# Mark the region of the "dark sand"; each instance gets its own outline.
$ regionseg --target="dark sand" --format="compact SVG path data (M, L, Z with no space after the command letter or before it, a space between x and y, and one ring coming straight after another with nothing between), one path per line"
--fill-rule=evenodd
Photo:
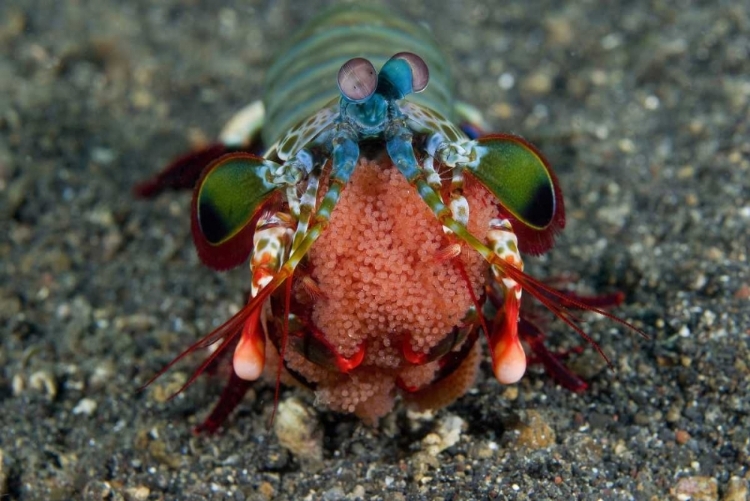
M285 389L281 400L297 395L324 427L323 460L309 461L289 453L265 427L273 404L273 390L259 384L217 436L193 436L190 429L204 418L217 397L224 379L203 378L173 402L163 399L199 360L191 359L144 392L135 391L167 361L241 305L249 286L245 268L220 275L200 266L189 238L189 193L167 193L152 201L133 200L129 188L193 144L213 137L236 109L256 98L274 49L324 2L283 2L113 2L32 0L0 3L0 490L2 499L35 500L93 499L446 499L686 499L691 489L703 490L691 499L747 499L750 455L750 269L750 10L744 2L622 1L620 6L533 0L497 8L493 2L415 2L408 13L431 24L459 72L459 96L481 107L495 130L520 133L542 147L555 166L566 196L569 226L550 256L529 261L527 270L540 277L572 273L579 293L623 291L628 299L616 312L653 336L647 341L609 321L588 316L586 328L611 357L616 371L610 371L590 348L569 362L592 383L589 391L578 396L559 388L536 366L516 388L502 388L490 376L487 364L474 391L428 421L417 421L401 410L375 428L313 407L309 394ZM463 420L459 438L442 452L426 447L441 422ZM548 322L551 347L577 346L579 338L559 322Z

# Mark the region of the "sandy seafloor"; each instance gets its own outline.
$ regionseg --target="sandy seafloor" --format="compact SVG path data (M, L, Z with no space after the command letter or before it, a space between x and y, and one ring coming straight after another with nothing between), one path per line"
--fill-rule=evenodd
M145 392L136 391L162 364L242 305L249 286L245 269L219 274L200 266L189 237L189 193L166 193L151 201L134 200L130 187L191 146L212 138L237 108L258 97L274 49L324 2L92 1L0 2L0 498L21 500L268 499L583 499L747 499L750 459L750 7L744 2L682 1L561 2L532 0L500 6L492 2L410 2L408 13L431 24L459 74L458 95L484 109L494 130L520 133L544 149L555 166L566 196L568 226L553 252L543 259L529 259L527 270L539 277L570 274L578 293L624 291L628 300L615 312L652 335L647 341L609 321L587 315L586 328L614 361L611 372L590 348L569 361L592 385L580 396L554 385L538 366L509 390L496 384L485 361L476 389L430 419L418 420L401 409L375 427L313 407L312 397L299 390L284 390L282 400L298 397L323 428L323 460L303 460L287 451L267 428L274 392L263 384L254 389L218 435L194 436L191 431L217 399L224 378L205 377L172 402L163 399L200 359L193 358ZM548 322L551 348L576 347L580 339L559 322ZM440 423L454 423L454 436L440 436Z

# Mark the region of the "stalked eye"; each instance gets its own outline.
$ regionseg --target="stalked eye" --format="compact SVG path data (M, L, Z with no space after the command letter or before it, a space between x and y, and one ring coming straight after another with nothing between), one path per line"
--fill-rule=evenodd
M344 97L353 102L361 102L366 100L374 93L377 87L378 79L376 71L371 62L363 58L354 58L345 63L338 72L338 86Z
M394 55L391 59L401 59L407 62L411 68L412 80L412 92L417 93L422 91L427 87L429 80L429 70L427 65L421 57L411 52L401 52Z

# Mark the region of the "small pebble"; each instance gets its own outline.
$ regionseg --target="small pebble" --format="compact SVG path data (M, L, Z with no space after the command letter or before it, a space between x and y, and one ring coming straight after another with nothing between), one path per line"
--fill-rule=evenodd
M51 372L45 370L41 370L31 374L29 378L29 384L32 389L44 392L49 400L54 400L58 392L58 387L57 382L54 376Z
M422 441L423 450L432 456L436 456L441 452L457 443L460 439L462 430L466 425L465 421L458 416L450 415L441 419L435 432L427 434Z
M750 499L747 482L739 477L735 476L730 478L724 496L722 497L722 501L746 501Z
M538 70L525 78L522 83L522 89L525 91L537 96L546 95L552 90L552 80L551 76Z
M677 430L675 433L675 440L679 445L683 445L687 443L690 439L691 437L689 433L687 431L683 430Z
M274 430L280 444L301 459L320 461L322 457L322 436L316 412L303 405L297 398L289 398L279 404L274 426Z
M270 500L274 498L276 494L275 490L272 484L266 481L263 481L258 488L258 493L265 498Z
M130 501L147 501L151 491L148 487L144 485L128 488L125 491L126 500Z
M90 416L96 411L97 407L97 403L95 400L88 398L82 398L73 409L72 412L75 415L81 415Z
M677 482L669 491L675 499L679 501L714 501L718 500L718 486L717 482L714 478L705 476L694 476L690 477L682 477Z
M519 434L518 438L516 442L518 446L531 449L540 449L553 446L556 442L556 435L554 430L551 426L538 411L532 410L528 410L526 414L525 422L518 428Z

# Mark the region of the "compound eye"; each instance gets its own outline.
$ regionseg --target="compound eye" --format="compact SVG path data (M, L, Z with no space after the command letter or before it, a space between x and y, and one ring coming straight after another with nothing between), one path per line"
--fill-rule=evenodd
M345 63L338 72L338 86L343 96L347 99L354 102L362 102L368 99L375 91L377 87L378 79L376 71L371 62L363 58L354 58Z
M401 59L408 63L411 69L412 77L412 92L417 93L422 91L427 87L429 80L429 70L427 65L421 57L411 52L401 52L394 55L391 59Z

